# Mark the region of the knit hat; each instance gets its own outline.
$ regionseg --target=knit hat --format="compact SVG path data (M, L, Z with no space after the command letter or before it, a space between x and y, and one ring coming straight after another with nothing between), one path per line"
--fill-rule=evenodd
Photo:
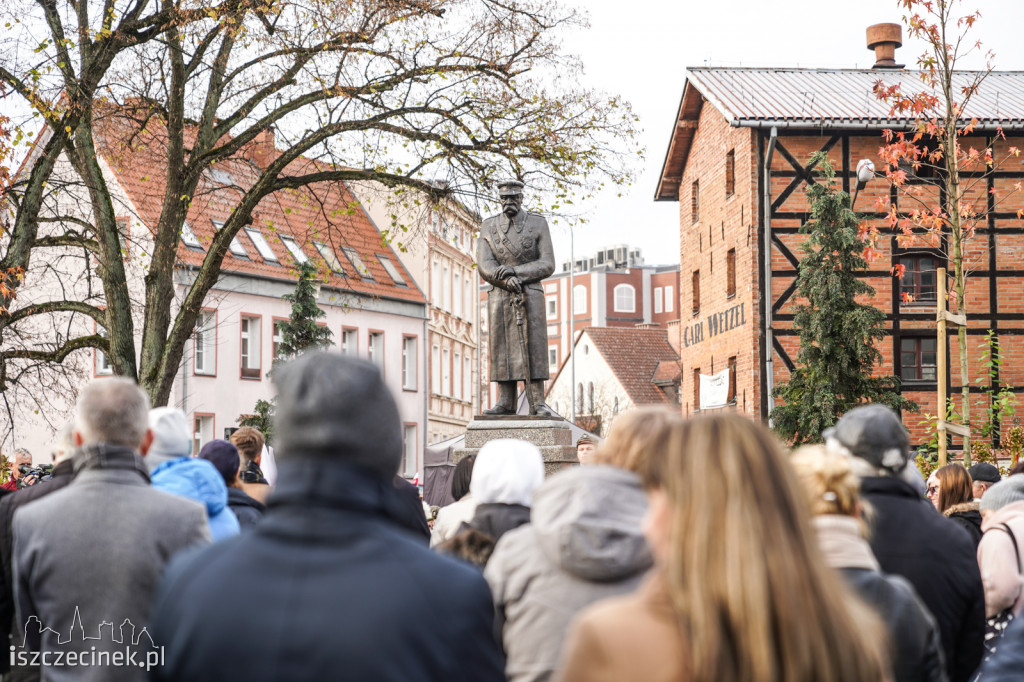
M1024 474L1015 474L987 489L980 503L980 509L996 511L1009 504L1024 501Z
M280 463L290 458L343 460L389 480L397 474L402 458L403 449L400 419L395 401L374 364L335 352L307 352L275 370L275 382L277 386L277 408L274 421L276 455Z
M157 466L169 460L189 455L192 447L192 437L188 427L185 415L180 409L168 407L160 407L149 410L149 427L153 434L153 439L144 459L148 469L151 473Z
M895 475L903 470L909 460L909 433L895 412L886 406L878 404L872 404L855 408L846 413L833 427L824 431L823 436L826 446L833 450L843 450L850 455L864 460L876 468L886 469Z
M229 441L223 440L214 440L205 444L200 451L198 457L210 461L221 475L228 486L232 484L238 474L240 466L240 456L236 446Z
M999 471L995 466L989 463L983 462L971 466L968 470L971 477L972 481L977 481L995 483L1000 482L1001 478Z

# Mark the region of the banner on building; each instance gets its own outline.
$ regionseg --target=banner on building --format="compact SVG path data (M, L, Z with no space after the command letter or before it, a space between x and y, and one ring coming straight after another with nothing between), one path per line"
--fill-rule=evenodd
M707 375L701 374L699 378L699 410L720 408L728 404L729 394L729 369L727 368L713 375Z

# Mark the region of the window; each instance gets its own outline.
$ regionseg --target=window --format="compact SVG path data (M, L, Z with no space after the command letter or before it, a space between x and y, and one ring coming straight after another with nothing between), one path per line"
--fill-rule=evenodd
M260 379L261 375L260 330L261 318L257 316L250 316L242 315L241 320L240 345L241 367L241 377L248 379Z
M447 265L442 266L442 306L445 311L451 311L451 285L449 269Z
M546 296L546 301L547 309L546 316L547 320L553 320L557 319L557 296Z
M931 255L902 256L898 262L906 268L900 283L901 301L934 304L937 300L937 285L936 274L937 258Z
M273 358L276 359L280 357L281 351L281 346L283 342L283 328L287 321L285 320L273 320L272 349Z
M358 329L354 328L342 328L341 350L342 354L355 356L358 352Z
M342 247L342 250L360 277L371 281L375 279L370 272L369 272L359 254L352 247Z
M181 234L181 238L184 244L190 248L195 249L202 250L202 246L194 232L187 221L182 223Z
M472 368L470 355L468 351L464 357L464 373L463 377L464 383L464 390L463 394L464 400L471 401L473 393L472 388Z
M293 237L287 236L281 236L280 238L294 258L297 264L306 264L309 260L308 256L304 253Z
M437 307L440 307L442 298L441 297L441 290L440 267L438 262L434 261L432 265L432 287L431 296L433 304Z
M735 249L731 249L727 252L726 263L726 293L728 298L733 298L736 294L736 254Z
M663 288L657 286L654 290L654 299L653 303L654 307L654 314L661 314L663 311Z
M368 359L382 369L384 366L384 332L370 332L368 336Z
M936 360L937 339L933 337L903 337L901 341L901 379L906 382L937 381Z
M453 285L454 289L453 296L453 314L457 317L462 318L462 305L463 297L461 288L462 278L457 269L454 274Z
M635 291L634 287L628 284L619 284L614 289L614 312L626 312L631 313L635 312Z
M248 254L238 239L237 235L230 240L229 249L231 253L237 256L248 258ZM223 221L211 220L215 231L219 232L223 228L225 224Z
M473 308L473 289L470 278L467 274L464 278L465 290L465 319L472 320L473 318L472 312Z
M408 478L415 476L418 470L417 461L417 426L414 424L405 424L403 427L403 460L404 476Z
M674 310L674 286L667 286L664 290L664 311L671 314Z
M594 386L593 382L588 382L588 401L589 413L592 414L595 412L595 395Z
M729 378L727 402L733 405L736 401L736 390L737 380L736 373L737 359L735 355L728 358L727 366L729 371Z
M214 439L214 416L196 414L194 418L193 448L192 452L195 456L204 445Z
M202 375L216 375L216 311L201 311L197 320L194 338L194 373Z
M449 349L442 349L441 366L441 394L445 396L451 396L451 370L450 353Z
M581 382L577 384L576 411L579 415L583 413L584 401L583 385Z
M102 350L95 349L95 367L94 372L96 376L109 375L113 374L113 370L108 358ZM98 335L104 338L110 338L106 328L97 325L96 330Z
M431 392L439 395L442 393L441 388L441 369L440 350L438 345L432 346L431 365Z
M246 233L249 237L257 251L265 261L276 262L279 260L266 240L258 229L252 228L244 228Z
M735 155L734 150L730 150L726 155L725 172L725 192L727 197L732 196L735 191Z
M461 353L455 351L453 362L453 397L458 400L462 400L462 360Z
M695 367L692 371L693 375L693 406L694 411L700 411L700 369Z
M413 391L417 390L417 371L418 367L417 346L417 337L403 336L402 359L402 381L403 389Z
M344 274L344 271L340 262L333 250L325 243L314 241L313 244L330 269L335 273L340 274Z
M557 346L549 346L549 367L556 367L558 363L558 351Z
M126 217L120 217L115 219L115 223L122 255L127 255L128 249L129 225L129 219Z
M700 309L700 270L694 270L692 276L692 310L693 314L698 314Z
M404 287L408 286L406 282L393 262L386 256L379 254L377 254L379 261L387 273L396 284Z
M221 185L234 185L234 180L230 173L222 169L212 168L208 168L208 177L215 183Z
M691 188L691 222L698 223L699 215L699 181L693 181Z
M585 286L581 285L576 285L573 290L573 300L574 314L577 315L586 314L587 310L587 290Z

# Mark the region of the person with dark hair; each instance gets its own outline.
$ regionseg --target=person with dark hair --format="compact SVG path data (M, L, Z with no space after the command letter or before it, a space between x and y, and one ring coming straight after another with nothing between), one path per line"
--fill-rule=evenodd
M927 481L927 496L939 512L959 525L967 531L976 550L982 536L982 519L979 509L979 503L974 500L972 481L967 469L959 463L950 463L933 472Z
M254 526L259 522L266 510L266 506L245 493L242 489L239 477L241 459L237 448L230 441L220 440L212 440L202 447L199 453L199 458L209 460L221 475L227 487L227 505L235 515L242 530Z
M939 515L923 497L923 482L911 456L909 434L896 413L884 405L867 405L852 409L823 434L827 449L850 457L853 472L861 478L861 498L870 504L874 512L869 542L883 572L902 576L910 582L939 625L950 682L965 682L972 678L982 659L985 628L984 593L974 545L955 523Z
M261 524L231 540L175 559L168 568L152 608L151 633L166 657L155 678L170 682L319 682L333 679L434 682L498 682L504 680L502 654L492 635L493 608L487 583L476 569L430 551L404 527L407 506L393 482L403 458L401 421L396 403L375 364L333 352L307 352L275 369L277 396L275 433L278 481Z
M457 501L440 509L437 515L431 537L430 546L434 547L451 538L458 532L463 523L467 523L472 519L479 501L470 494L470 485L473 470L476 459L476 454L472 454L462 458L456 465L451 482L452 497Z
M972 481L973 495L975 500L979 502L988 489L1000 481L1001 477L999 470L995 465L986 462L983 462L972 465L968 470Z

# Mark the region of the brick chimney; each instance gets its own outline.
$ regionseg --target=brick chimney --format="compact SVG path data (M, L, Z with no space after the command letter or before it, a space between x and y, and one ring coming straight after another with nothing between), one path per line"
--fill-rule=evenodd
M257 134L251 143L251 159L259 168L264 169L274 161L278 155L275 144L275 130L272 125Z
M868 49L875 51L876 62L872 68L877 69L900 69L906 65L895 63L895 49L902 46L902 28L900 24L894 23L882 23L869 26L866 33Z

